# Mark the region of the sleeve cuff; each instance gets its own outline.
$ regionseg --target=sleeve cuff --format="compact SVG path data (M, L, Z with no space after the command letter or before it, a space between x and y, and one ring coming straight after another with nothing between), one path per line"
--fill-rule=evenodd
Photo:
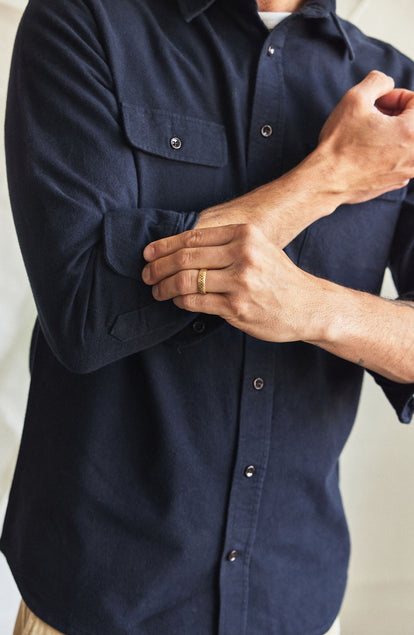
M411 422L414 412L414 384L404 384L390 380L372 371L368 371L373 377L376 382L382 389L388 400L395 410L400 422L407 424Z
M198 219L198 212L187 212L187 213L157 209L136 210L136 214L128 210L119 210L107 212L104 217L105 258L110 267L117 273L131 278L141 280L141 273L145 263L142 253L145 246L149 243L163 238L167 236L175 235L193 227Z
M172 301L161 303L157 302L152 298L151 288L142 281L141 273L145 263L142 253L145 246L149 243L162 238L180 233L194 227L198 219L198 212L180 212L157 209L144 209L130 210L109 211L104 218L104 237L105 259L110 268L121 276L135 280L139 289L140 305L129 311L118 314L110 329L109 334L121 343L133 341L141 348L146 348L168 338L183 328L194 319L194 314L177 308Z

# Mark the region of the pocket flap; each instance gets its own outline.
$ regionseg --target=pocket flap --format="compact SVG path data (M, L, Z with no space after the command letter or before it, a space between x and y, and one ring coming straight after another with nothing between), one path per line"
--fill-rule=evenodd
M130 143L135 147L150 153L170 159L215 167L223 167L227 162L227 144L224 125L210 121L156 109L142 108L135 105L123 102L122 107L123 118L126 135Z

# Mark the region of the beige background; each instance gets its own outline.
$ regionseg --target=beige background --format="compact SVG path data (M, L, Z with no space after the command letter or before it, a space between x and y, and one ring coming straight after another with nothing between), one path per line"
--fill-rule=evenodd
M341 616L343 635L414 635L414 508L413 502L414 480L414 427L401 425L379 389L368 375L365 382L362 400L355 428L344 452L341 465L343 494L349 520L353 547L348 590ZM28 347L35 311L15 236L8 203L3 147L1 144L0 155L0 317L0 526L3 518L20 438L29 380L28 369ZM389 41L414 59L414 0L339 0L338 13L354 22L369 34ZM0 0L0 117L3 122L4 105L12 43L19 18L26 3L22 0ZM10 635L20 598L2 553L0 559L0 634ZM388 276L382 294L393 297L394 291Z

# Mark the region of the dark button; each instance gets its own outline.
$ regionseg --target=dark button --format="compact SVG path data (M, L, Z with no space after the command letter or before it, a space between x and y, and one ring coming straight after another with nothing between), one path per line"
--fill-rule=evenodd
M271 45L270 45L267 50L267 55L269 56L273 56L275 51L275 48Z
M258 377L253 381L253 385L256 390L260 390L262 389L264 385L264 381L262 378Z
M269 137L271 136L273 131L271 126L268 124L264 124L261 129L261 133L263 137Z
M177 150L181 148L182 144L181 140L177 137L173 137L170 141L170 144L173 149Z
M244 475L248 478L250 478L255 474L256 470L255 466L251 465L250 465L245 468Z
M237 559L238 555L238 551L236 550L231 550L227 555L227 559L228 561L233 562Z
M193 322L193 328L194 332L198 334L202 334L205 330L206 326L205 323L199 320L197 320Z

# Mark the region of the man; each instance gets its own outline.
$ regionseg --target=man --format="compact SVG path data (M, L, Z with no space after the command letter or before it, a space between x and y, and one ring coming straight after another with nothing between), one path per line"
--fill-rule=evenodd
M38 311L30 352L31 382L25 425L0 544L23 598L16 631L30 618L42 628L71 635L243 635L323 635L334 625L344 593L349 552L348 534L338 486L338 459L354 421L364 367L376 377L404 423L412 417L414 381L414 220L410 180L414 175L414 136L413 63L389 46L369 39L336 16L332 0L256 3L252 0L189 0L149 2L142 0L31 0L20 24L13 57L6 117L6 150L11 201L19 239ZM395 302L377 297L386 265L391 267L401 298ZM269 32L257 9L292 12Z

